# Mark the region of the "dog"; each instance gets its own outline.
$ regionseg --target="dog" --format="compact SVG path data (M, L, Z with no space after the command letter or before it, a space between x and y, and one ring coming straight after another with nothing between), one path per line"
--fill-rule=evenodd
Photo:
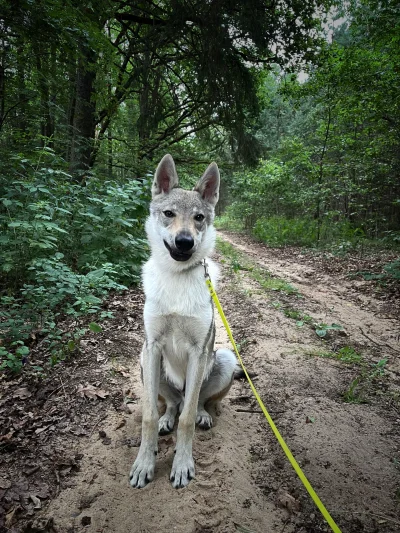
M218 267L207 256L212 253L215 244L214 209L219 197L220 174L216 163L211 163L192 191L178 187L178 178L173 158L168 154L163 157L156 170L153 185L149 216L146 222L146 230L152 254L143 268L145 342L141 354L141 370L144 389L142 404L142 437L139 452L130 472L130 485L140 489L153 479L158 448L158 434L167 434L173 430L176 416L180 413L177 434L176 448L170 478L174 488L185 487L195 475L192 445L196 423L202 429L210 429L214 421L206 408L222 399L230 389L237 366L236 356L228 349L214 350L215 331L214 310L209 291L205 281L205 261L212 281L215 287L218 277ZM165 413L159 418L157 406L158 398L166 405Z

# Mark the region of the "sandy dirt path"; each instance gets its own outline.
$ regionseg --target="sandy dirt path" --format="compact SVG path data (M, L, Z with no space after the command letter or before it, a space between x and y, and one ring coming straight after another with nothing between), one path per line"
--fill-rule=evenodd
M241 417L230 400L249 394L244 384L236 383L224 403L221 414L217 417L215 427L206 432L197 429L194 447L194 455L196 462L196 479L184 490L174 490L169 481L169 473L172 465L175 435L160 437L156 474L154 481L143 490L133 490L128 484L128 474L137 450L141 429L140 402L132 415L110 415L100 426L110 440L105 446L97 434L86 444L80 472L74 479L73 486L63 492L52 504L48 511L61 531L116 532L114 533L168 531L183 533L195 531L235 531L237 526L251 527L256 531L272 531L281 524L285 516L273 503L263 499L254 482L248 466L250 458L249 451L256 429L242 424ZM132 395L141 396L140 374L138 360L136 355L131 385ZM218 316L216 347L229 347L229 341ZM129 438L137 445L133 448L121 445ZM123 420L127 420L123 429L116 429ZM247 506L244 513L243 505Z
M325 279L322 273L283 258L279 261L265 248L234 235L223 237L259 265L296 286L301 296L264 292L247 271L233 272L225 259L225 277L218 292L249 370L256 374L255 383L277 425L318 494L344 532L381 533L399 531L400 448L399 433L399 345L393 332L399 330L399 322L378 315L379 302L357 298L343 280ZM197 477L186 489L174 490L168 481L176 435L161 437L155 480L142 490L131 489L128 484L128 472L137 452L140 435L140 400L133 403L132 414L111 410L89 438L73 444L82 456L79 471L41 514L52 518L58 532L115 533L169 531L180 533L247 533L311 533L330 530L311 501L279 447L245 383L235 381L214 428L207 432L196 430L194 449ZM367 403L344 403L343 394L360 371L360 367L309 354L350 345L362 353L369 369L384 357L388 359L383 375L367 383ZM345 332L322 341L311 327L300 327L281 310L289 307L298 309L319 321L342 324ZM130 395L138 399L141 394L138 355L131 352ZM218 320L218 345L228 346L226 334ZM110 372L109 361L101 366L103 372ZM125 333L124 342L129 344L129 333Z

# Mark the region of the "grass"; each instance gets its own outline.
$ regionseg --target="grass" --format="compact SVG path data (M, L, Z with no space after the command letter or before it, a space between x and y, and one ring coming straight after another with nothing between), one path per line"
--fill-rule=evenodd
M354 364L359 365L364 362L362 356L353 348L349 346L345 346L336 352L332 351L316 351L308 352L308 354L314 356L318 357L334 359L341 362L349 364Z
M342 363L354 365L360 369L357 375L352 380L342 394L343 401L347 403L353 403L357 404L366 403L368 394L372 391L378 380L385 377L385 368L387 363L387 359L382 359L375 363L370 363L365 360L361 354L356 351L352 346L345 346L336 352L332 351L316 351L308 352L308 355L325 358L334 359Z
M268 291L278 291L290 295L294 294L298 295L298 290L289 283L282 279L274 277L265 269L260 268L256 267L251 271L251 275L255 281L259 283L262 288Z
M284 293L288 295L294 294L298 295L298 290L289 283L282 279L273 276L265 269L257 266L252 262L248 258L229 243L217 237L217 251L225 257L223 262L227 263L231 271L235 274L240 271L245 271L249 273L250 277L256 281L265 291L276 291Z
M299 328L305 324L312 324L314 323L314 319L309 315L305 314L298 310L291 308L285 308L284 307L283 312L286 317L291 319L296 320L296 324Z

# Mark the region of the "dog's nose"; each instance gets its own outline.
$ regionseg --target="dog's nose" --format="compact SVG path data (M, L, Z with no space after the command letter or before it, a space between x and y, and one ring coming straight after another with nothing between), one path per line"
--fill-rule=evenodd
M176 236L175 241L176 248L181 252L188 252L193 248L194 244L194 240L190 233L184 232L182 232Z

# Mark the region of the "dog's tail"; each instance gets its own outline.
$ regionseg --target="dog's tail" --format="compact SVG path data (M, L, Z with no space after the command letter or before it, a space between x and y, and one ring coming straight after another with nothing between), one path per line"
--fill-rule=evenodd
M235 378L233 379L247 379L245 374L242 368L238 365L237 365L235 369L233 377ZM257 374L253 372L247 371L248 374L251 379L252 379L257 376Z

